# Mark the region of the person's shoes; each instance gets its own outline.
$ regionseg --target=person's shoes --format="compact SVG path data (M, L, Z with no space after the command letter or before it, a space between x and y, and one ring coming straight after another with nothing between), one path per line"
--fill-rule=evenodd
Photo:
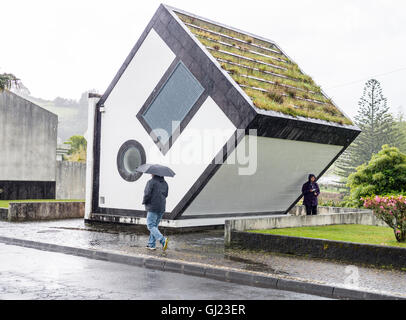
M156 250L156 247L151 247L148 245L145 247L150 250Z
M166 238L164 243L163 246L163 250L164 252L167 248L168 244L168 238Z

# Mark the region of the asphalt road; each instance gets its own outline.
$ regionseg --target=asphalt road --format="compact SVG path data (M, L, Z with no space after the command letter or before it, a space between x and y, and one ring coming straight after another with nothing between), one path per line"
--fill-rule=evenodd
M81 257L9 245L0 243L0 300L96 300L100 299L107 300L142 300L146 299L161 300L183 299L188 300L286 300L311 300L324 298L316 296L285 291L252 287L181 274L161 271L104 261L95 260Z

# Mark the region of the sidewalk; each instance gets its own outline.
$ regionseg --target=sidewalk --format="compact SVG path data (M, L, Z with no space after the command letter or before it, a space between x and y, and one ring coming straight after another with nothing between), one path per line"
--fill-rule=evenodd
M13 223L0 221L0 237L6 237L84 249L88 249L138 257L151 257L187 263L191 262L213 267L231 268L249 272L259 272L265 275L280 279L308 282L314 284L322 284L335 287L348 288L406 298L406 272L394 270L384 270L358 266L354 269L346 264L260 252L224 248L223 230L215 230L193 233L169 234L169 248L165 253L161 250L150 251L145 248L149 234L133 228L126 228L104 224L94 225L85 224L82 219L71 219L40 222ZM356 276L358 272L359 278L358 287L346 287L346 279Z

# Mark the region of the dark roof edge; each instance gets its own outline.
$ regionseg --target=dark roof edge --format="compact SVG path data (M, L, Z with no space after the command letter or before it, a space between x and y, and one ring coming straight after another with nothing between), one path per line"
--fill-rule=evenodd
M313 118L309 118L298 116L294 117L277 111L261 109L254 106L254 107L259 115L266 116L270 116L276 118L280 118L298 121L305 122L310 122L315 124L346 129L357 131L361 132L361 129L356 125L355 124L351 125L341 124L320 119Z

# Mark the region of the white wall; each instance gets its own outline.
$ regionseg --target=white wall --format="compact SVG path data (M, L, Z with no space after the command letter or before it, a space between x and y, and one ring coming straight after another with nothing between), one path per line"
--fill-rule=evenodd
M118 173L116 161L118 150L125 141L132 139L136 140L142 144L146 152L147 163L158 163L170 166L176 173L175 177L166 179L169 185L169 196L167 200L167 211L171 211L179 202L201 174L217 153L234 133L235 127L209 96L165 156L160 151L136 117L136 115L175 57L175 55L153 29L149 34L104 104L106 112L102 114L101 140L100 179L99 195L105 197L105 203L99 207L144 210L142 200L145 184L152 176L145 174L135 182L126 182ZM217 134L215 141L212 138L210 129L222 130L221 134ZM204 150L202 160L198 152Z
M306 182L309 173L313 173L317 176L340 151L343 146L330 145L262 137L258 137L257 144L257 169L254 175L238 175L239 164L224 164L220 168L183 214L183 216L205 214L239 213L254 212L269 212L286 210L301 193L302 184ZM242 149L246 148L247 138L246 135L229 157L233 158Z

